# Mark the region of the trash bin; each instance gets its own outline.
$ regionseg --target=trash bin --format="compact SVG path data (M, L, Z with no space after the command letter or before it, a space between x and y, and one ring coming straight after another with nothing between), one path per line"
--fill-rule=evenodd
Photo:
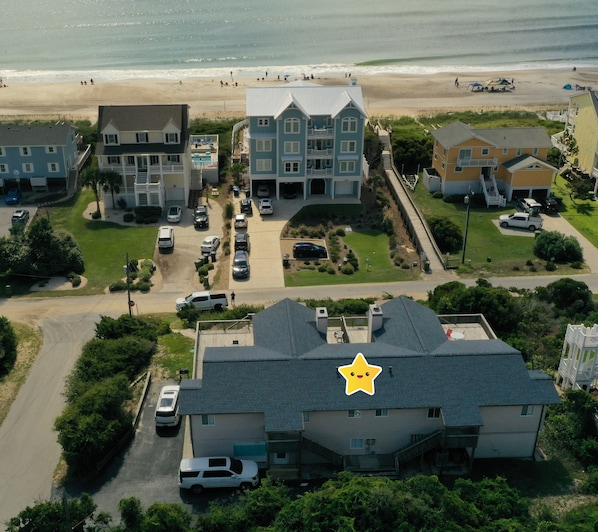
M5 287L5 296L7 297L11 297L12 295L12 288L10 284L7 284Z
M290 256L288 253L284 253L282 258L283 260L283 267L285 268L289 268L290 266Z
M240 188L237 186L233 186L233 193L234 197L239 197L240 193Z
M215 263L216 261L216 254L217 253L213 252L211 254L211 259L212 263Z

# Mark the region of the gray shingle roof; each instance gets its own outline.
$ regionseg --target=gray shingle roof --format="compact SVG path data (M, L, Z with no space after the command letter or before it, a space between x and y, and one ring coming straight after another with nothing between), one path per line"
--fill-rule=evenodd
M541 127L521 128L484 128L476 129L459 121L456 121L446 126L433 131L431 133L441 146L448 149L465 143L471 139L476 138L492 146L499 148L548 148L552 147L552 143L545 129Z
M75 128L70 124L65 122L51 125L38 124L30 125L8 125L0 126L0 145L5 147L14 146L63 146L67 144L68 136L72 128Z
M315 312L287 298L254 317L254 347L210 348L206 350L201 388L192 381L183 381L181 385L180 408L182 414L263 413L267 431L302 430L302 411L320 411L385 408L389 409L441 407L446 426L469 426L483 423L478 407L559 403L551 378L543 378L541 372L528 372L518 351L499 340L449 341L436 315L429 309L405 297L398 297L383 304L384 328L376 334L376 342L364 344L327 344L315 327ZM361 393L346 396L344 379L337 373L338 366L349 364L360 351L370 363L384 368L375 381L375 394L371 396Z

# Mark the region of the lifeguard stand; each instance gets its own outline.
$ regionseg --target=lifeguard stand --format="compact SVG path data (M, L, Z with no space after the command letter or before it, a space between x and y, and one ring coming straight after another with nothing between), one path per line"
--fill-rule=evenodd
M583 325L574 325L568 324L558 370L557 384L564 390L579 389L589 391L591 387L596 385L597 375L598 324L594 324L591 328Z

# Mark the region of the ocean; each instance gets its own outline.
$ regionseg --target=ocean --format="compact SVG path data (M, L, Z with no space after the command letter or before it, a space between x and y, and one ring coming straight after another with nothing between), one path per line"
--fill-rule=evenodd
M421 73L598 67L598 2L594 0L375 0L301 0L19 0L3 11L0 21L0 76L5 81L63 81L93 78L99 80L142 78L183 79L187 77L208 77L220 79L231 75L252 77L315 74L346 72L363 73Z

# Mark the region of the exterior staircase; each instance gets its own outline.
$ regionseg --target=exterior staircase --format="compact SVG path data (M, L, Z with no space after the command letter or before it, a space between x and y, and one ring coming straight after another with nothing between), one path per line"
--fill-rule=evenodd
M480 180L486 203L487 207L493 206L504 207L506 204L506 198L498 192L498 189L495 178L493 174L489 176L480 175Z
M412 435L412 443L392 453L395 459L395 465L398 472L400 463L408 462L441 445L443 432L441 430L425 435Z

